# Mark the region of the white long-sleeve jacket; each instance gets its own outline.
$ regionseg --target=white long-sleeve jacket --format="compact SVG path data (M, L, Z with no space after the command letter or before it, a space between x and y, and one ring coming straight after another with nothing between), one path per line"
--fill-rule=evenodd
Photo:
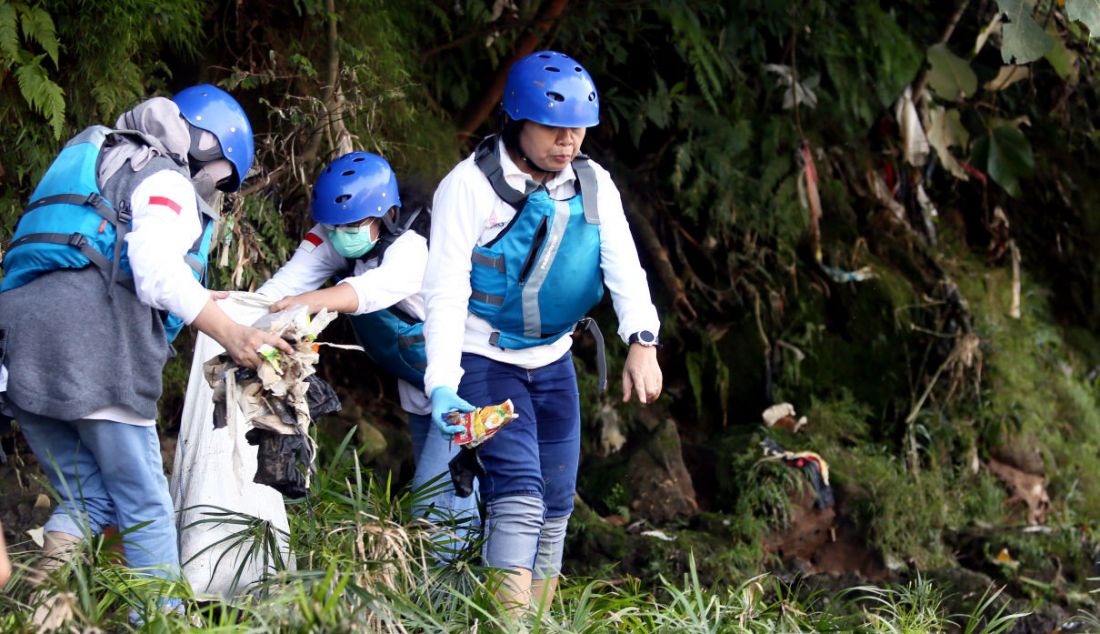
M195 191L189 180L178 171L163 170L146 178L133 191L130 202L133 218L131 231L126 236L127 252L138 298L146 305L175 314L189 324L197 317L210 297L209 292L196 278L185 260L186 255L203 230L197 207ZM131 409L123 406L109 406L92 413L86 418L111 420L141 426L153 426L156 420L143 418Z
M463 373L460 363L462 352L469 352L528 369L544 366L558 359L571 347L572 337L567 335L550 344L519 350L506 350L488 343L493 329L489 323L469 312L471 255L475 245L483 245L495 238L517 212L497 196L471 155L457 165L442 181L434 195L431 245L423 290L427 309L425 331L428 364L424 388L428 395L438 385L457 389ZM597 180L600 223L600 265L619 320L618 334L626 342L631 334L645 330L657 334L659 321L625 216L619 192L606 170L592 161ZM576 191L573 167L567 167L545 184L551 197L558 200L572 197ZM501 143L500 156L502 170L508 185L523 192L528 178L511 159Z
M394 306L420 320L425 315L423 299L420 294L428 253L427 239L412 231L406 231L389 246L381 260L357 261L353 270L348 274L348 260L335 251L322 225L315 225L307 234L290 260L256 292L275 299L318 289L334 275L349 274L338 283L350 285L358 297L358 309L352 314L364 314ZM430 401L420 389L398 378L398 389L402 407L405 411L416 414L430 413Z

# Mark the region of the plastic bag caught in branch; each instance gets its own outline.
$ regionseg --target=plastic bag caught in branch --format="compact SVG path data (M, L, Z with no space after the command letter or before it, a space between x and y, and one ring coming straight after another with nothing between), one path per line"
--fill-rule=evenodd
M930 153L929 140L926 135L915 105L911 87L907 87L896 103L895 114L901 134L905 158L910 165L920 167L926 164Z

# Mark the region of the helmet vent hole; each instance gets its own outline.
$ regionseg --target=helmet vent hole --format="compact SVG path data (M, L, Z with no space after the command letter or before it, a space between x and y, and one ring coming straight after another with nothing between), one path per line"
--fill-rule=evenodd
M352 162L357 162L355 163L361 162L365 160L365 157L360 156L353 159Z
M350 176L355 174L355 170L346 170L341 173L342 176Z
M579 72L577 73L583 72L583 68L579 66L575 66L574 68L575 72Z
M552 57L548 54L542 53L544 54L540 54L539 57L545 59L549 59Z
M564 102L565 100L564 96L559 93L553 92L547 92L546 95L552 99L557 102Z
M596 100L596 93L594 92L590 92L588 96L588 101L592 102Z
M347 201L351 198L351 195L347 194L343 194L334 199L337 204L343 203Z
M543 68L547 71L556 73L561 72L559 68L551 66L547 66Z

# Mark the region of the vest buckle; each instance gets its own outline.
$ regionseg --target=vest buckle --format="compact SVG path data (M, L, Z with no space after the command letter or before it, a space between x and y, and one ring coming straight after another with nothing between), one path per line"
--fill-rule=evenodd
M132 220L132 213L129 204L124 202L120 204L116 214L117 219L120 223L128 225Z
M68 241L68 245L72 246L78 249L81 249L86 246L87 242L86 236L80 233L74 233L69 236Z

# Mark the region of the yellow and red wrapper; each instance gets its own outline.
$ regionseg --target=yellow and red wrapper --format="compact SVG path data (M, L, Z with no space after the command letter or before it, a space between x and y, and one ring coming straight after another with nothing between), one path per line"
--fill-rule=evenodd
M513 405L510 399L500 404L483 407L469 413L453 412L448 415L448 421L453 425L463 426L463 431L454 434L454 441L457 445L475 447L486 441L505 425L519 417L514 411Z

